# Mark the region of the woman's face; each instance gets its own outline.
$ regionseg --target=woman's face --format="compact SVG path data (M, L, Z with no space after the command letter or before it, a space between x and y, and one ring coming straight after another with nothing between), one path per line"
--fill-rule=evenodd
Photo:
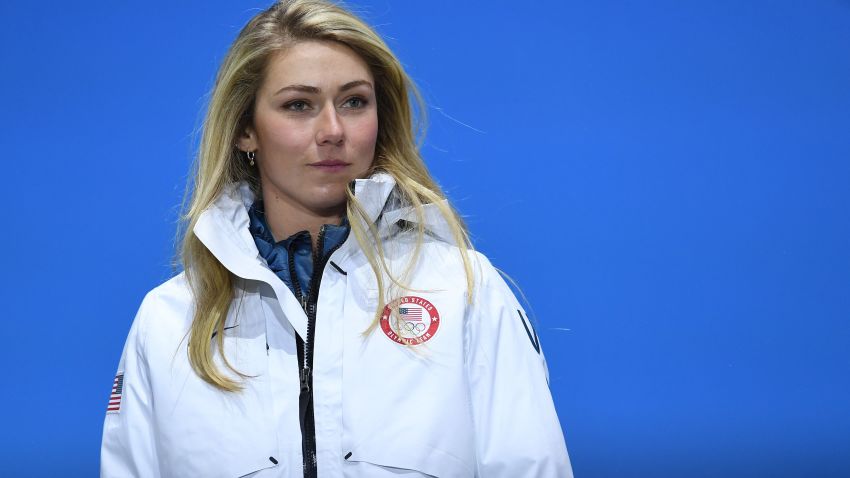
M256 96L253 122L239 139L239 148L244 151L255 151L264 199L278 201L303 213L325 216L339 214L345 203L345 189L350 181L365 175L373 162L378 126L374 79L366 63L349 47L335 42L305 41L281 51L270 59L264 81Z

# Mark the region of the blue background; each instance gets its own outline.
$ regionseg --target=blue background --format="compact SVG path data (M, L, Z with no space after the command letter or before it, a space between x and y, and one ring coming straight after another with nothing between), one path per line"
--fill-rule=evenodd
M551 387L578 477L850 476L850 69L850 2L842 0L475 2L373 0L350 2L386 37L421 88L430 106L431 126L423 151L433 172L467 218L478 248L519 282L532 305L551 373ZM0 139L6 167L2 242L3 288L0 468L6 476L96 476L102 420L115 368L131 321L145 292L170 276L176 220L204 106L217 66L241 26L268 2L41 2L1 3Z

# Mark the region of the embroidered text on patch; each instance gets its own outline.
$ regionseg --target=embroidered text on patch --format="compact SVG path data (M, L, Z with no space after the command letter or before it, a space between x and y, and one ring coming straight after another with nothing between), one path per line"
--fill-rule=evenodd
M119 372L116 376L114 380L113 386L108 405L107 409L107 413L115 413L119 412L121 403L123 387L123 382L124 376L123 372Z

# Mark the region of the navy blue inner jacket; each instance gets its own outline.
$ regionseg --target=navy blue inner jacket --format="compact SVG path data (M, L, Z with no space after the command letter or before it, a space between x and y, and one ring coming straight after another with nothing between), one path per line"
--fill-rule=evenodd
M349 233L350 229L347 219L343 217L340 225L327 224L322 226L319 234L322 239L318 245L321 249L314 260L310 233L306 230L298 232L276 243L265 218L263 200L256 200L248 210L250 222L249 228L259 252L270 268L290 289L297 298L301 299L293 283L289 266L289 257L291 253L294 258L294 268L299 287L303 297L308 297L311 278L316 264L325 264L328 255L344 242Z

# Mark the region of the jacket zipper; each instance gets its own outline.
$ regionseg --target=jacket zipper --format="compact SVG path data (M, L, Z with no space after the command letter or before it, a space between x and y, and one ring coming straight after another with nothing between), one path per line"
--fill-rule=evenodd
M302 465L305 478L316 477L316 467L315 446L310 450L308 437L311 435L309 415L312 415L312 408L310 402L310 388L311 380L308 376L310 368L306 366L304 342L301 337L296 334L296 340L297 356L299 364L299 381L300 385L299 400L299 419L302 437ZM288 264L291 282L297 298L303 310L307 313L308 308L306 298L302 291L295 266L295 262L293 250L294 240L288 251ZM312 323L308 313L308 324L306 336L308 344L312 339ZM312 426L313 441L315 432Z
M299 362L299 379L300 385L299 404L302 440L303 469L305 478L317 478L317 467L315 425L312 385L312 371L316 314L319 289L324 269L330 257L343 243L337 244L323 258L321 252L323 245L325 226L321 227L318 237L316 250L313 257L313 272L306 297L301 289L295 269L294 257L290 250L288 255L290 275L292 281L300 303L308 319L305 341L296 335L296 340ZM317 260L321 260L320 265Z

